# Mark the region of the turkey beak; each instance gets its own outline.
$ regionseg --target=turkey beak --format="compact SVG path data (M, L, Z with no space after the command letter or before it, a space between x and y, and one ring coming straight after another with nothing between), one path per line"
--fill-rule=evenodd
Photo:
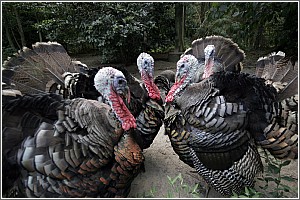
M179 72L177 72L175 78L175 82L179 82L181 78L181 73Z
M121 77L117 77L114 81L114 89L118 94L119 95L122 97L123 101L128 102L128 104L130 103L130 99L131 95L130 94L130 90L127 84L127 82L125 78Z
M130 103L131 93L130 95L130 90L128 86L127 86L121 90L118 90L118 94L123 98L123 100L129 104Z

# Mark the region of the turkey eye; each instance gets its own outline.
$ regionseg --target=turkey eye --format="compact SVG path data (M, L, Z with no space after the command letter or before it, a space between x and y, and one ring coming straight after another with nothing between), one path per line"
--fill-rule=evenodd
M185 65L183 63L180 67L180 68L184 68Z
M116 77L113 82L114 87L116 88L123 87L127 85L127 83L125 79L121 77Z

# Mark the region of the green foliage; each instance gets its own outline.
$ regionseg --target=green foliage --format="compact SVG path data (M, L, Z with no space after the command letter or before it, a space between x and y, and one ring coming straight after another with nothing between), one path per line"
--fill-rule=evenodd
M181 174L180 172L176 177L172 178L169 176L167 176L168 182L170 186L170 187L166 192L165 196L160 197L162 198L200 198L200 195L198 191L199 185L197 184L192 187L185 183ZM138 198L155 198L157 197L156 194L157 191L155 186L152 186L149 192L143 192L143 194L139 194L135 196Z
M175 31L175 22L174 3L163 3L159 2L161 3L153 3L152 11L151 12L152 14L151 18L155 23L155 25L148 34L147 36L146 49L149 49L150 52L163 53L169 52L174 49Z
M173 188L170 190L168 190L167 197L168 198L175 198L175 197L179 198L183 196L183 197L188 198L200 198L200 196L198 192L198 188L199 186L197 183L196 185L192 187L185 183L184 182L181 173L179 173L176 177L172 179L171 177L167 176L169 185Z
M288 198L291 196L296 196L298 188L293 188L288 185L288 183L292 183L298 181L293 178L288 176L282 175L282 168L289 165L291 161L289 160L282 161L275 158L267 152L261 152L261 157L266 161L265 172L261 176L257 178L256 184L258 185L258 189L251 188L245 187L244 191L237 195L234 191L231 198Z
M255 189L251 188L245 187L243 192L240 194L236 194L238 193L233 192L233 196L232 194L231 198L260 198L262 197L260 192L257 192Z
M90 50L95 50L102 58L104 63L115 62L135 62L136 58L141 51L149 51L156 48L160 48L160 45L167 47L173 43L174 31L169 25L174 19L173 13L167 11L172 9L173 4L165 3L156 3L100 2L44 2L10 3L6 2L3 7L5 18L7 18L5 26L10 30L13 30L10 35L16 36L18 32L14 15L8 15L13 7L20 11L21 20L26 30L26 38L28 38L27 45L29 46L39 40L38 32L44 41L56 41L62 44L71 53L85 53ZM20 42L15 40L19 49L21 48ZM9 46L8 40L5 40L5 47Z
M97 52L105 63L114 62L135 62L137 55L142 51L165 53L174 49L175 41L175 2L169 2L43 2L3 2L2 7L2 23L3 29L2 36L3 56L12 50L22 49L21 34L17 24L18 19L21 23L27 47L38 41L56 41L60 43L71 53L77 54L82 53ZM297 22L298 16L297 2L189 2L183 3L185 8L185 35L186 49L194 39L214 34L232 38L241 47L245 50L261 48L284 51L289 55L297 55L298 41L298 26ZM19 16L17 17L15 10Z
M263 186L259 186L262 191L264 191L264 195L266 195L266 197L279 198L286 198L290 196L288 195L295 194L296 197L296 192L299 188L293 188L288 185L288 182L295 182L298 180L297 179L287 176L282 175L282 168L289 165L291 161L289 160L280 160L275 158L271 155L269 153L265 152L264 158L267 165L264 174L262 174L262 177L257 178L259 181L263 183Z
M251 50L259 48L277 50L281 50L291 55L297 54L298 39L297 35L298 31L297 18L298 14L296 10L298 9L297 2L237 2L208 2L206 3L196 3L188 5L191 10L188 17L189 23L186 25L195 30L194 32L189 31L188 37L196 38L208 35L220 35L231 38L245 50Z
M3 58L6 58L2 60L4 61L4 60L12 55L16 52L16 51L17 50L10 47L6 47L8 48L4 48L2 52L2 53Z
M137 58L138 53L142 51L142 44L144 40L144 34L150 30L154 26L154 22L150 20L146 20L148 17L150 4L129 3L102 3L99 5L99 12L105 13L105 15L98 15L97 13L93 20L86 22L80 26L86 34L85 38L89 43L93 43L97 48L100 52L100 55L105 56L106 54L110 55L114 55L114 59L121 58L121 60L111 60L114 61L121 61L125 62L129 60L130 61L134 61L130 58ZM102 51L103 48L106 51Z
M156 192L156 187L152 186L150 190L147 192L143 192L142 194L138 194L134 197L137 198L155 198L156 193L157 191Z
M290 164L290 160L283 161L275 159L273 156L266 152L263 152L266 154L261 156L266 160L265 174L263 172L262 176L257 178L257 184L260 190L252 188L246 187L245 186L244 191L238 194L234 192L231 198L287 198L291 196L296 196L298 188L293 188L288 185L288 182L292 183L297 181L296 179L288 176L282 175L282 168ZM185 183L180 172L176 177L173 178L167 175L168 182L170 187L167 189L165 194L160 198L200 198L201 196L199 192L199 184L192 186ZM138 198L157 198L157 190L156 186L152 186L150 191L139 194L135 196Z

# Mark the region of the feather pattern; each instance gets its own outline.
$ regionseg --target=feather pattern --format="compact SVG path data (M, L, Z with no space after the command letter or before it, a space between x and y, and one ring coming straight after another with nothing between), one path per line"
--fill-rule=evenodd
M229 69L226 65L232 63L238 64L244 57L236 55L242 52L233 42L214 36L194 41L191 49L188 49L177 63L176 81L170 90L166 98L165 115L164 123L173 148L183 162L195 168L208 184L225 196L232 195L233 191L237 193L241 192L245 186L252 187L254 183L254 178L263 168L260 156L257 150L258 145L266 149L277 158L284 159L297 159L298 153L297 116L297 96L279 102L281 94L266 80L257 76L243 73L236 73L240 70ZM285 69L292 69L291 65L287 67L280 64L283 68L270 76L277 79L284 74L290 73ZM258 64L260 68L257 74L264 74L265 78L269 76L263 69L265 61L259 60ZM282 54L277 54L273 59L265 62L279 64ZM200 57L205 57L205 62L201 61ZM199 59L195 62L194 55ZM215 59L217 57L223 59Z
M268 84L272 84L276 89L278 93L278 101L281 101L290 97L294 95L298 94L298 62L292 63L290 59L286 58L284 52L280 52L276 53L274 52L269 55L264 57L260 57L257 62L256 69L256 76L263 78L267 81Z
M223 66L221 67L227 71L240 71L242 68L241 62L244 60L245 56L244 51L239 48L237 44L232 41L231 39L220 36L206 36L208 37L198 39L193 41L192 43L192 47L186 50L184 54L183 55L191 54L195 56L200 62L204 64L204 59L205 57L204 50L207 46L208 45L214 45L215 47L215 59Z
M73 62L63 47L59 43L53 42L44 43L40 42L32 45L32 49L25 47L17 53L12 57L11 57L3 63L4 70L13 70L14 72L12 76L3 76L3 79L10 80L10 82L16 85L16 89L20 90L22 93L26 93L35 94L43 92L48 92L50 91L45 91L50 81L54 80L56 84L64 85L63 72L80 72L80 66L85 64L78 62Z
M270 113L267 115L269 124L264 130L265 139L261 140L258 142L263 148L268 149L269 152L276 157L281 159L286 158L298 158L298 108L298 61L292 64L291 60L285 57L285 53L280 51L276 53L274 52L264 57L258 58L256 69L256 76L264 78L266 84L272 85L277 90L277 96L276 101L270 109L269 107Z
M31 49L24 47L25 48L13 57L4 62L4 68L2 71L7 89L3 90L5 94L4 98L8 100L14 98L19 95L23 94L56 93L62 95L64 99L84 98L89 99L104 101L106 97L103 97L97 90L94 85L94 79L98 71L96 68L89 68L84 64L79 61L73 61L67 53L63 46L55 42L49 42L47 43L40 42L33 44ZM153 80L154 74L154 60L148 53L141 53L137 60L137 66L141 75L142 80L139 80L130 74L125 67L119 66L114 66L125 75L127 84L130 89L130 103L125 102L132 115L137 118L139 128L136 135L138 140L144 148L148 148L152 142L162 124L163 113L162 101L158 89ZM20 91L20 94L11 89L16 89ZM147 124L149 121L152 125Z
M82 98L64 99L58 94L35 94L33 95L25 95L17 99L8 102L3 108L3 138L4 143L3 150L5 166L16 170L17 175L13 176L9 173L4 173L5 180L15 178L6 184L4 194L9 196L14 188L18 188L15 193L22 197L34 198L39 197L45 198L72 197L125 197L129 194L131 182L143 168L144 157L141 149L132 136L134 124L130 124L130 129L124 129L122 118L117 116L121 114L113 109L114 101L109 104L101 102ZM117 90L119 95L126 94L127 89L114 80L125 80L123 73L109 67L98 71L102 74L101 81L108 82L109 91L103 89L97 84L97 88L109 103L111 100L108 94ZM96 75L96 82L99 82ZM12 144L7 142L14 141Z

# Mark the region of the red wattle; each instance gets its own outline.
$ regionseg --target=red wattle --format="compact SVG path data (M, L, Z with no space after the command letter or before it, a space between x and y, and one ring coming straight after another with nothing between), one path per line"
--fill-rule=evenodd
M168 93L165 99L165 102L172 102L174 99L174 94L176 90L180 87L186 78L187 77L183 77L179 82L175 82Z
M142 78L144 83L146 87L150 98L155 100L159 100L161 98L160 96L160 92L158 88L154 83L152 78L144 74L142 74Z
M131 128L136 128L136 121L135 119L124 103L121 97L118 95L112 90L111 91L113 92L111 92L109 97L112 103L112 106L116 114L120 119L122 124L122 128L126 131L130 129Z

